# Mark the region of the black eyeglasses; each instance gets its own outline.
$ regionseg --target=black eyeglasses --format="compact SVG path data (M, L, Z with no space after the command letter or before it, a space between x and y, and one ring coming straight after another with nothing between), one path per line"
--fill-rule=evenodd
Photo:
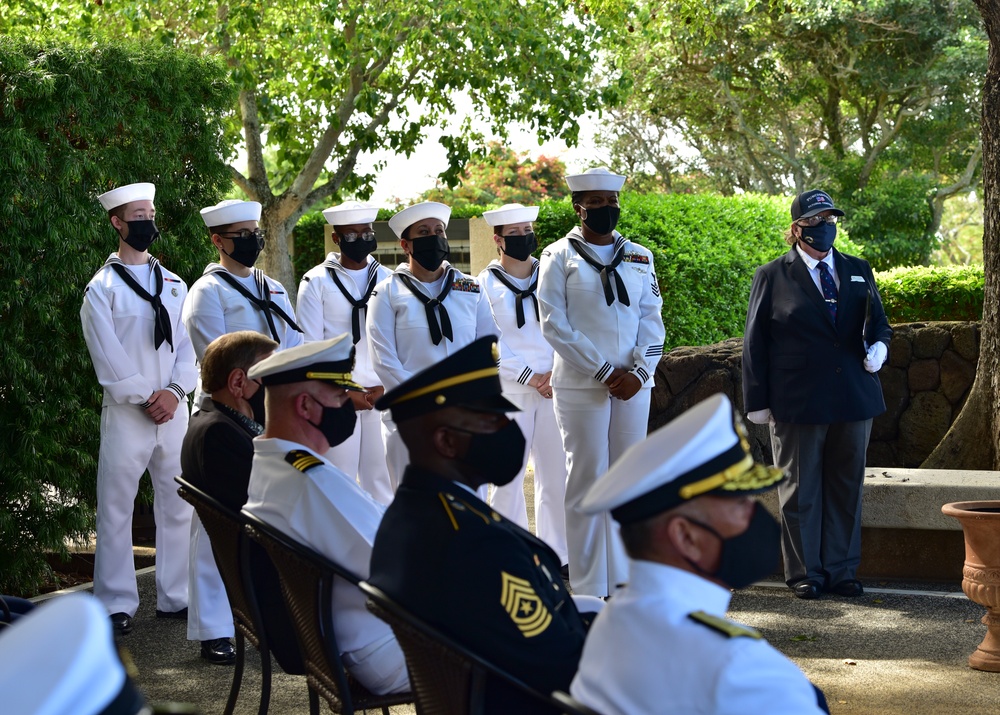
M375 240L375 231L367 231L362 233L350 232L342 234L338 234L341 240L346 243L352 243L358 240L367 241Z
M800 219L795 222L801 226L814 227L819 225L820 223L824 223L832 225L837 224L839 217L834 215L828 216L814 216Z
M217 234L227 239L246 241L246 240L255 239L258 248L263 248L265 243L266 233L261 229L250 230L248 229L241 229L240 231L220 232Z

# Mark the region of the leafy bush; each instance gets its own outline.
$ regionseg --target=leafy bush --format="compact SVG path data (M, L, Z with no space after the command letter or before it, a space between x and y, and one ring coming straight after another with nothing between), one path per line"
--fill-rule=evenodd
M896 268L876 274L876 282L890 322L895 323L935 321L972 321L981 319L983 306L984 272L982 265L965 266Z
M305 214L296 224L294 232L294 244L293 269L294 275L298 278L313 267L323 262L326 256L324 233L327 222L321 211L315 211Z
M88 534L92 530L101 394L83 339L79 315L84 286L117 246L117 238L96 195L127 182L152 181L157 185L157 221L163 236L152 248L166 266L193 282L213 253L197 209L216 202L232 181L221 158L230 148L222 145L222 118L236 101L222 65L154 46L98 43L79 47L0 37L0 182L5 194L0 206L4 250L0 254L0 443L0 542L0 592L30 592L47 574L43 551L65 551L65 539Z

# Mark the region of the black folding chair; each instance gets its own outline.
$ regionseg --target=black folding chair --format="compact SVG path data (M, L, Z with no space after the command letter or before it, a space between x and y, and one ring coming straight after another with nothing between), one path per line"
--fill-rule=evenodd
M494 678L505 682L541 703L549 704L554 711L572 715L598 715L564 693L554 693L550 696L531 687L518 678L480 657L399 605L379 589L366 582L361 582L359 586L366 595L368 609L391 626L405 655L418 714L423 715L482 715L485 711L486 680Z
M389 706L414 702L412 692L378 695L369 691L350 675L343 664L334 629L332 606L334 588L356 587L358 578L325 556L289 537L252 515L244 515L248 521L246 529L249 538L264 547L278 572L283 592L299 643L310 691L310 713L319 715L318 696L322 696L334 712L350 715L358 710L379 708L387 715ZM337 577L344 579L350 586L337 582Z
M266 715L269 707L272 671L271 658L272 652L284 672L295 675L304 675L305 671L297 646L290 637L280 637L290 619L284 611L283 601L268 605L266 620L258 603L262 595L266 601L266 594L258 594L257 589L270 581L275 592L279 589L276 575L261 548L249 540L244 530L246 520L241 512L236 512L181 477L174 477L180 486L178 494L193 506L209 538L213 552L230 604L235 626L236 656L234 675L224 715L232 715L240 691L245 663L245 639L260 652L262 673L261 694L258 714ZM274 639L269 638L268 632L276 635Z

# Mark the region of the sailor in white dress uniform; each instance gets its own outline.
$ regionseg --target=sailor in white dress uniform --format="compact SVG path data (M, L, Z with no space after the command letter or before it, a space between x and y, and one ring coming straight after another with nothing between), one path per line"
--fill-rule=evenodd
M606 597L627 577L627 560L615 526L608 515L584 515L578 507L586 492L627 448L646 437L652 378L663 347L664 333L660 297L651 251L614 231L619 215L618 194L626 177L595 169L566 178L581 225L542 252L538 291L543 335L555 350L552 378L555 411L567 457L566 518L570 581L575 594Z
M506 355L500 366L501 385L505 396L522 409L512 415L523 433L534 470L534 505L537 536L555 551L562 565L567 563L565 508L566 460L552 402L551 374L553 362L553 349L542 336L537 297L539 261L530 255L538 248L531 222L536 220L539 208L510 204L484 213L483 217L493 229L499 255L479 274L478 279L490 302L494 317L502 332ZM498 512L523 528L529 528L523 486L525 467L510 484L493 488L489 504Z
M397 236L409 260L376 286L369 302L367 324L370 353L379 382L387 391L479 338L489 335L500 336L500 331L492 315L489 303L476 279L460 272L447 261L449 247L445 230L451 213L450 207L436 202L423 202L402 210L390 219L389 226ZM394 492L410 458L386 410L382 415L390 480Z
M297 295L296 319L303 331L306 342L328 339L346 333L351 335L355 350L354 380L367 388L365 393L347 393L357 409L357 425L351 437L331 449L325 456L343 472L356 478L363 489L379 502L387 505L392 499L381 420L372 405L385 392L372 366L366 327L367 306L376 285L390 276L391 272L370 255L376 248L376 239L372 225L380 208L365 203L352 201L324 210L323 215L334 228L333 239L340 249L339 253L330 252L325 261L304 274Z
M139 603L132 551L131 528L134 501L142 474L148 469L153 483L157 560L157 610L166 614L182 611L188 604L187 569L191 507L178 496L174 477L180 473L180 451L188 420L188 394L196 387L197 375L194 352L180 314L188 289L180 277L162 267L148 252L149 245L160 235L155 226L154 184L144 183L122 186L98 197L119 237L118 249L87 284L80 314L85 338L103 394L97 481L97 541L95 557L95 594L109 611L116 629L127 633Z

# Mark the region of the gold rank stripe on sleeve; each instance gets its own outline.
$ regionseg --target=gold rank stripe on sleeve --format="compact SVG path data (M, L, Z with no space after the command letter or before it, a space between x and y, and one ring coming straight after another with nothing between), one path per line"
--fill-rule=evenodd
M448 497L450 496L442 492L438 494L439 498L441 501L452 525L455 531L459 531L459 526L450 505Z
M310 453L302 450L292 450L285 455L285 461L292 465L297 470L304 472L318 465L322 464L322 461Z
M703 611L699 611L688 614L688 618L695 622L706 626L730 638L745 637L757 640L762 638L761 634L752 628L735 623L726 619L714 616Z
M552 621L552 615L533 588L529 581L512 575L506 572L501 572L502 582L501 591L501 603L517 627L526 638L531 638L541 634L548 628Z

